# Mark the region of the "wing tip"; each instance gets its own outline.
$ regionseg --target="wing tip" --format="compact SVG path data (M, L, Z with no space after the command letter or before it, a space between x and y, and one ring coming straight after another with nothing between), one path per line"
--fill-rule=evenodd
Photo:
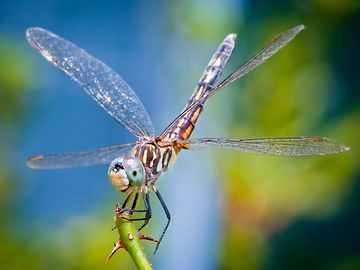
M334 151L334 153L340 153L345 152L351 150L351 147L348 146L344 144L339 143L327 138L322 137L310 137L306 138L303 138L306 140L321 141L330 143L337 146L337 151Z
M33 47L37 49L38 49L38 44L35 40L34 37L35 37L37 33L44 31L45 30L39 27L29 27L31 28L27 28L25 32L25 36L29 44Z
M237 37L237 34L235 33L231 33L225 38L230 39L231 39L235 41Z
M341 144L341 152L345 152L351 150L351 147L350 147L346 145Z
M41 52L43 51L43 47L41 45L41 41L42 39L55 36L53 33L43 28L39 27L29 27L31 28L27 28L25 32L25 36L29 44L34 48Z
M26 163L28 167L33 168L39 168L36 165L36 161L43 159L45 157L42 155L36 155L38 156L34 156L27 159Z
M225 37L225 38L223 42L226 42L233 45L233 47L236 41L237 35L236 33L231 33L229 34Z
M301 25L298 25L290 29L283 34L285 34L289 36L289 40L291 40L296 37L299 33L305 29L305 26L303 24L299 24Z
M307 28L305 26L304 24L301 24L296 26L292 29L296 32L299 32Z
M348 146L344 144L339 143L327 138L320 138L323 140L337 145L339 149L338 153L339 152L340 153L345 152L351 150L351 147Z
M31 38L35 34L40 32L44 32L46 30L40 27L30 27L26 29L25 34L25 35L27 39Z

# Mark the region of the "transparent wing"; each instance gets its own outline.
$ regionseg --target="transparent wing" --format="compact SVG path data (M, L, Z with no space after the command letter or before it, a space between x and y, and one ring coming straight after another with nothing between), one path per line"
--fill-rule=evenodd
M203 138L191 140L189 142L188 149L197 149L209 146L227 148L243 152L287 156L298 156L319 155L323 155L343 152L349 150L350 148L342 144L337 143L325 138L313 137L272 137L268 138L259 138L239 139L217 138Z
M80 48L68 41L48 31L41 28L29 28L26 32L27 39L31 46L40 52L46 59L57 67L75 81L111 116L131 132L138 137L153 136L155 133L151 120L143 105L135 93L127 83L116 73L109 67Z
M92 150L79 152L67 153L56 154L42 155L31 157L27 160L27 165L32 168L37 169L57 169L77 167L83 167L101 164L110 164L115 158L123 156L128 156L135 144L136 143L130 143L128 144L118 145Z
M277 36L270 41L256 54L239 67L237 70L216 86L210 91L208 91L198 100L192 100L192 104L187 106L184 111L172 121L170 125L166 128L160 136L165 137L167 133L171 130L176 126L180 119L184 118L187 114L197 106L204 103L208 98L216 93L221 89L243 76L250 72L268 59L283 47L305 28L304 25L299 25Z
M297 35L305 28L304 25L299 25L277 36L270 41L257 53L243 64L233 73L220 83L216 86L212 94L218 90L226 86L250 72L254 69L260 65L272 56L278 51L286 45Z

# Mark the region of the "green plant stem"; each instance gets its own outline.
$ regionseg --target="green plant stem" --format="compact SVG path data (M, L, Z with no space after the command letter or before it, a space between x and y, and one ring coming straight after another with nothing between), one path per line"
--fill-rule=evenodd
M133 222L126 220L120 215L115 215L115 224L119 234L120 235L120 239L124 247L132 258L138 270L151 270L152 268L147 258L143 248L138 237L136 229Z

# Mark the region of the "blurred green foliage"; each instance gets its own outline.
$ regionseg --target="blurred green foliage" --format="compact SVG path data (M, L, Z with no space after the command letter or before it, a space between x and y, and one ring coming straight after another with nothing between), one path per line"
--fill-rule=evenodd
M17 211L17 198L21 189L17 180L21 172L14 169L24 165L18 166L18 161L14 162L14 157L18 135L21 126L27 118L27 114L31 107L31 91L36 83L31 80L31 60L27 56L28 51L17 45L18 43L1 36L0 41L0 158L0 210L1 214L0 225L0 269L98 269L104 267L106 258L118 236L115 231L111 233L111 222L108 218L112 213L110 208L106 216L94 214L90 217L84 216L76 216L58 229L48 227L34 228L34 223L28 221L21 216L22 210ZM132 265L130 258L126 257L125 252L117 252L118 260L114 261L107 266L108 269L131 269Z
M236 50L242 49L241 56L244 61L274 35L297 24L304 23L307 29L271 60L249 75L242 82L231 86L227 94L221 93L231 107L221 106L232 119L222 128L230 128L231 137L246 137L314 135L332 138L350 145L352 150L344 154L323 157L289 158L251 155L219 150L213 159L218 172L226 203L224 211L225 224L222 251L222 269L360 269L360 236L357 229L360 224L358 201L353 199L359 193L360 135L360 120L358 62L357 50L359 45L360 3L354 0L336 1L309 0L305 1L261 1L247 2L247 9L243 17L235 19L239 12L235 7L224 8L219 0L210 5L201 5L196 1L188 1L180 6L186 10L188 32L195 36L215 36L230 32L219 33L219 28L229 28L238 33L238 46ZM216 122L221 124L223 115L214 108L213 115ZM223 18L226 22L204 19L204 14L212 14L211 18ZM232 58L229 65L234 69L239 63ZM224 10L229 16L223 16Z
M255 4L249 3L250 7L238 29L238 42L251 44L242 57L249 57L265 42L275 34L299 23L304 23L307 29L270 61L248 76L241 84L233 85L226 98L231 105L228 113L233 118L227 126L232 137L288 136L293 135L315 135L334 138L351 146L352 150L346 154L323 157L291 158L248 155L219 150L214 158L226 201L224 211L225 225L222 254L222 269L360 269L359 233L352 226L354 237L342 242L343 232L347 230L346 225L341 229L331 224L331 220L341 220L343 214L351 205L346 204L353 188L359 181L360 146L358 140L360 136L360 110L358 97L359 79L351 85L345 79L356 68L357 62L351 58L355 52L344 51L359 26L359 4L355 1L311 1L286 3L280 0L278 4L258 0ZM311 233L305 220L315 225L316 229L325 228L330 231L315 243L311 241ZM331 245L335 251L349 250L338 254L327 251ZM359 217L353 216L353 223L359 224ZM296 234L292 232L293 225L300 233ZM277 241L289 237L291 241Z

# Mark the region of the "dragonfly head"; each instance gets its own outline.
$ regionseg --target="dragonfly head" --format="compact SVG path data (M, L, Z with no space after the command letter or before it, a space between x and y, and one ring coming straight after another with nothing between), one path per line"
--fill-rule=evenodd
M110 165L108 173L108 176L111 183L118 191L123 192L127 191L131 187L140 187L144 183L145 177L145 170L143 165L141 161L134 157L124 157L126 158L121 157L114 160Z

